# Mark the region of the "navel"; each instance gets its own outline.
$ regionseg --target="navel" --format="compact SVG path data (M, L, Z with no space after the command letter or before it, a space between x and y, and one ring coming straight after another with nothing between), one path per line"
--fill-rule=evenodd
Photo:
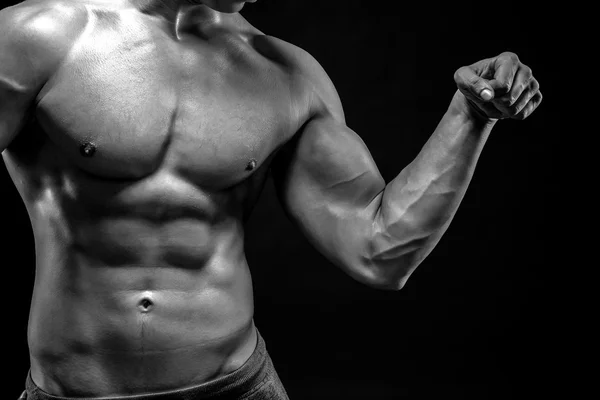
M248 163L246 167L247 172L248 171L251 171L255 169L257 165L257 161L255 159L251 159Z
M139 308L141 312L145 313L150 311L154 304L149 298L143 298L139 301L138 305L138 309Z
M81 155L88 158L93 156L96 151L96 146L92 143L90 142L86 142L80 146L80 151Z

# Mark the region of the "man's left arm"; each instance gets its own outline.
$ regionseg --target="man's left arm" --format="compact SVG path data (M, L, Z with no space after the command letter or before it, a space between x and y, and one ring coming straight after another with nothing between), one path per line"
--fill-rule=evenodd
M386 185L364 143L356 133L346 126L340 100L329 78L314 60L308 60L307 84L314 88L311 100L312 115L295 137L277 156L273 165L273 175L278 194L287 213L317 249L332 262L359 281L376 288L395 290L401 289L413 271L435 246L448 227L466 191L485 142L498 119L525 119L536 109L542 98L538 83L529 69L512 52L503 54L457 70L454 76L458 89L441 121L416 158Z

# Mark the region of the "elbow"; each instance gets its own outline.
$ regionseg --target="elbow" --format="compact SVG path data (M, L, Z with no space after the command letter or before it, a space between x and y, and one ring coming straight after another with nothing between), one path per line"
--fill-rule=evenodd
M404 288L412 272L415 270L422 259L419 255L419 251L411 251L396 257L385 257L380 254L374 255L372 254L368 257L362 257L362 265L361 267L362 275L360 280L368 286L375 289L389 291L398 291Z
M405 237L404 241L386 234L375 235L369 243L367 247L368 251L362 256L363 268L368 279L367 285L375 289L391 291L399 291L405 286L410 276L427 255L431 249L431 235L398 235Z

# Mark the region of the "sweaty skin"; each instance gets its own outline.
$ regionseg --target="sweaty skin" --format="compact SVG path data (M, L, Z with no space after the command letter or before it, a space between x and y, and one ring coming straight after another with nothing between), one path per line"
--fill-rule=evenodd
M256 49L275 52L277 44L255 42L259 33L238 14L220 14L204 6L190 7L170 22L170 15L145 13L126 1L43 1L14 7L18 25L44 34L63 55L53 68L52 77L39 91L29 120L3 154L7 168L26 205L35 234L37 271L28 332L32 379L46 392L64 396L109 396L168 390L198 384L235 370L251 355L257 341L253 323L252 284L243 249L243 225L264 183L272 156L303 122L291 108L290 69Z
M30 0L0 12L0 150L10 175L27 208L35 237L36 273L28 330L32 379L45 391L58 396L89 397L129 395L177 389L202 383L238 369L253 352L257 340L253 322L252 282L244 253L244 226L270 170L285 212L320 252L354 279L376 288L398 291L439 240L452 219L472 177L475 165L492 128L499 118L526 119L542 101L538 83L513 53L504 53L456 71L458 89L440 123L417 157L386 185L362 139L346 125L340 99L322 67L305 51L258 31L236 13L243 1L210 0L204 6L181 0Z

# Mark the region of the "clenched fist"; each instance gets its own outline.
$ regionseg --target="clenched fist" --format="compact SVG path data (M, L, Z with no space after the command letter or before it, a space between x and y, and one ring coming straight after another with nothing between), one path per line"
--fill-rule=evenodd
M533 76L531 68L520 62L516 54L509 52L505 52L496 57L483 60L471 65L460 68L456 71L454 78L459 90L465 97L469 106L484 117L491 119L502 119L509 118L522 120L528 117L538 107L542 100L542 95L539 89L540 85Z

